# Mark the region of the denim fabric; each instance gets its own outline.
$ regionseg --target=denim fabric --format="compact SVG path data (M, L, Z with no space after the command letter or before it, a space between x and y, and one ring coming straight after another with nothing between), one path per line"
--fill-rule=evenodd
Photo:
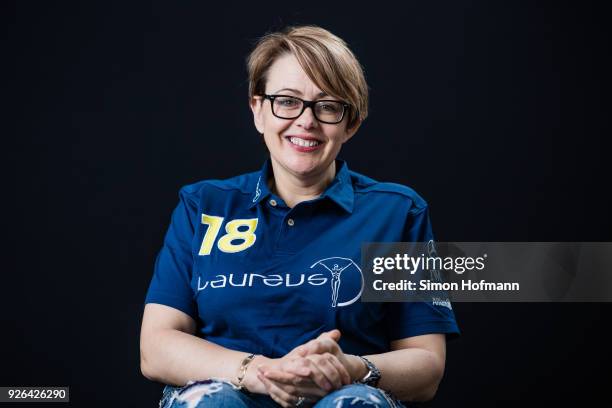
M265 408L278 408L279 406L270 397L263 395L250 393L239 390L233 385L224 381L211 379L209 380L200 381L189 383L183 387L165 386L162 398L159 405L160 408L198 408L204 407L209 408L244 408L248 407Z
M165 386L159 406L161 408L250 408L278 408L279 406L267 395L254 394L236 389L232 384L224 381L212 379L190 383L183 387ZM404 405L380 389L361 384L351 384L329 394L314 405L315 408L339 408L348 407L355 408L362 407L385 408L405 408Z
M403 404L381 389L362 384L352 384L344 386L340 389L329 394L316 403L313 407L320 408L368 407L377 408L406 408Z

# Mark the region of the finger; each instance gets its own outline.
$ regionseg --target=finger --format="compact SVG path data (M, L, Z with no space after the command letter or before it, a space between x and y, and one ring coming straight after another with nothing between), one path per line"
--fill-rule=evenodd
M347 385L351 383L351 378L349 373L345 366L342 363L336 356L332 356L334 357L329 360L331 364L335 366L339 373L341 377L342 383L343 385Z
M303 357L309 354L321 354L326 351L333 352L333 350L329 349L333 344L340 340L341 333L338 329L334 329L329 331L321 333L316 339L311 340L303 345L297 347L292 350L289 354L293 355L297 355ZM326 339L332 340L333 343L322 342L320 341Z
M309 359L305 357L303 364L310 372L308 376L316 385L324 390L329 392L334 388L333 384L329 381L327 377L315 363Z
M295 406L295 404L291 404L284 401L277 396L273 394L269 394L270 397L278 404L282 407L285 408L291 408Z
M321 389L310 377L306 377L290 372L274 370L270 370L261 373L269 380L284 384L287 384L295 386L297 391L297 395L307 396L307 394L320 397L326 395L327 391ZM308 369L308 374L310 374L310 369Z
M307 351L307 355L318 354L322 354L328 352L335 354L340 350L337 344L333 339L327 336L322 335L315 339L310 341L303 346Z
M316 354L303 359L286 360L281 364L280 369L265 369L265 375L272 380L301 387L314 386L320 387L326 391L340 388L346 384L350 384L351 380L348 372L344 366L337 357L329 353L325 353L322 355ZM311 365L322 365L318 370L313 370ZM329 388L321 379L321 374L327 381ZM327 363L322 361L327 359Z
M298 401L298 397L290 394L281 388L275 383L266 378L263 374L258 373L259 380L263 382L271 398L282 406L287 408L294 407Z
M319 387L313 383L309 386L303 387L300 386L296 388L297 395L304 397L306 401L315 402L317 401L329 394L329 392Z
M313 363L309 360L305 358L300 358L292 360L283 362L281 366L282 371L289 374L293 376L292 382L297 385L303 385L307 382L314 382L313 375ZM320 383L316 386L324 387L323 383ZM331 384L328 385L331 387Z
M303 350L304 354L301 356L304 357L310 354L318 354L319 346L317 339L313 339L315 340L310 340L310 341L301 346Z
M288 382L275 381L273 372L266 372L262 373L266 379L289 394L296 396L301 396L310 401L316 401L328 394L328 391L321 388L309 378L305 378L297 376L294 378L300 381Z
M300 346L298 346L295 350L295 354L301 357L303 357L307 355L308 353L308 349L302 345Z
M295 392L291 394L305 397L306 399L315 400L315 401L329 393L321 388L308 377L305 377L284 371L271 369L266 371L257 371L259 372L272 382L295 386Z
M318 336L318 338L324 337L328 337L332 339L337 342L338 341L340 340L341 334L340 330L336 329L335 329L325 332Z
M282 406L286 403L280 399L279 397L275 395L273 390L271 388L271 382L267 380L266 379L262 374L258 372L257 375L258 380L264 385L267 394L276 402Z
M263 373L257 373L261 376L268 382L272 388L277 388L292 396L296 397L299 395L296 387L290 380L286 383L277 381L270 377L268 371Z
M309 367L310 363L307 359L301 357L283 361L277 369L286 372L290 373L296 376L306 377L310 376L311 372Z
M300 345L291 350L286 356L290 356L303 357L308 354L308 349L304 346L306 345Z
M334 389L338 389L342 387L343 381L342 374L338 370L336 366L329 361L330 360L335 358L331 353L326 353L322 355L307 356L307 358L314 363L314 364L332 385Z
M301 380L306 378L300 376L293 372L286 371L280 370L269 369L267 370L257 370L267 378L274 381L279 382L286 384L292 384L294 385Z

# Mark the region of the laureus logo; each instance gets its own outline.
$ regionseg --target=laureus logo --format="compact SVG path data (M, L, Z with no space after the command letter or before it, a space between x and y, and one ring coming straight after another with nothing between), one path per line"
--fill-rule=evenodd
M319 260L309 268L327 271L331 276L330 282L331 290L331 303L332 307L342 307L350 305L356 302L360 297L362 293L364 285L364 280L362 272L358 265L351 258L335 257L332 257ZM344 286L341 288L343 281L345 282Z

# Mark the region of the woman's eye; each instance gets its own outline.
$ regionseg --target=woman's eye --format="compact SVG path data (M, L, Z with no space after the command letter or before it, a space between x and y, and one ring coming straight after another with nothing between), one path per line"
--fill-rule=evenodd
M277 103L282 106L285 107L294 107L298 105L298 101L294 99L286 98L282 98L284 99L277 99Z
M335 104L328 103L324 104L321 104L320 107L321 110L327 112L338 112L338 106Z

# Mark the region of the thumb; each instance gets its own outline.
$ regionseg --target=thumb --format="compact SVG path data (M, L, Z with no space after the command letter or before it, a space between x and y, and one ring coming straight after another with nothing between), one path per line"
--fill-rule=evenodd
M305 357L308 353L308 349L307 346L303 345L300 345L294 349L294 351L297 355L301 357Z
M340 338L341 336L341 332L337 329L333 329L333 330L322 333L319 337L319 338L324 337L328 337L337 342Z

